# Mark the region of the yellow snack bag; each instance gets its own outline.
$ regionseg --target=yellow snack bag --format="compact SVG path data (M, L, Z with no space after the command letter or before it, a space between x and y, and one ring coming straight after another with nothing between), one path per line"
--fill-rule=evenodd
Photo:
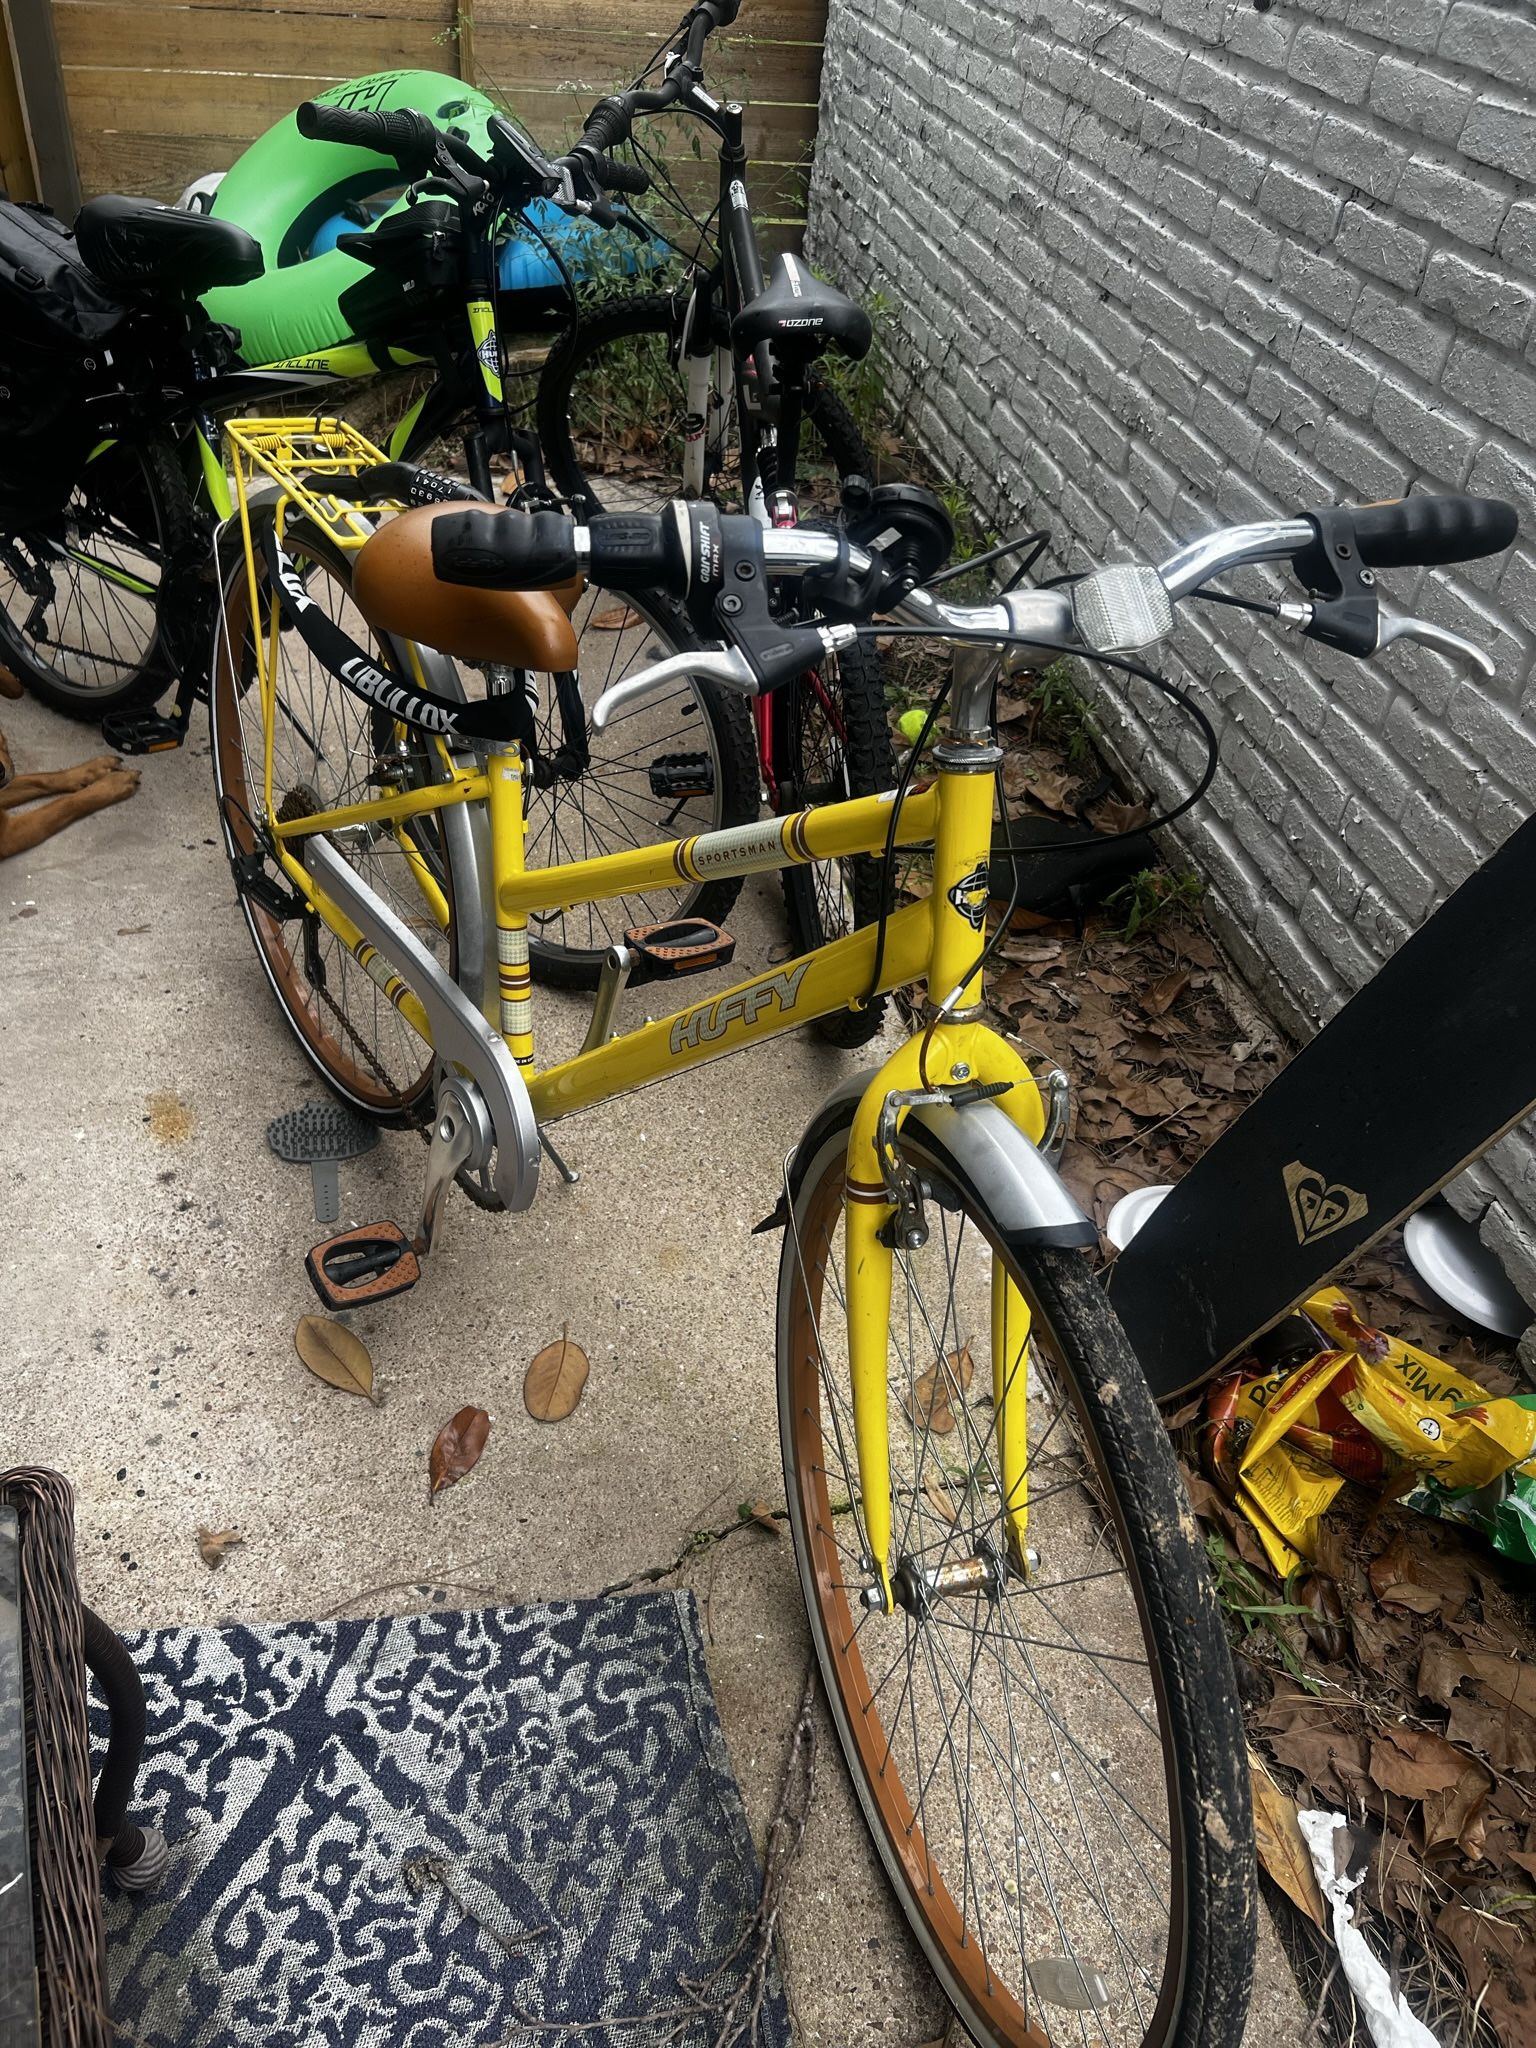
M1351 1417L1393 1457L1428 1474L1449 1491L1481 1489L1536 1453L1536 1405L1527 1397L1492 1397L1481 1386L1436 1356L1364 1325L1344 1291L1327 1288L1307 1302L1307 1314L1355 1353L1348 1383L1339 1382L1338 1398Z
M1314 1553L1319 1523L1345 1482L1342 1476L1328 1469L1305 1451L1283 1442L1275 1444L1259 1456L1244 1457L1239 1484L1237 1502L1253 1526L1277 1575L1283 1580L1304 1560L1310 1561Z

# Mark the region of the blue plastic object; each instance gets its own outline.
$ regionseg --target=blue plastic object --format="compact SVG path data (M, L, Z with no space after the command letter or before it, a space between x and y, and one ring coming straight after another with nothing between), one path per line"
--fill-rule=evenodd
M538 234L510 234L503 240L498 257L498 285L503 292L562 290L565 281L547 243L556 250L577 284L602 276L632 277L665 263L668 245L655 237L643 241L627 231L604 231L569 215L547 200L535 199L524 210L523 217ZM333 252L340 237L370 225L362 209L339 211L320 225L305 253L310 260Z

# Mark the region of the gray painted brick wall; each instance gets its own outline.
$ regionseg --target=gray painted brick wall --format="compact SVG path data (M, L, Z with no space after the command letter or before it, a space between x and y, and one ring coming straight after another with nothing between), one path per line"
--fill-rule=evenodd
M1203 808L1180 829L1236 960L1293 1030L1314 1030L1536 803L1536 22L1528 0L1281 0L1261 14L1246 0L832 0L809 228L812 257L850 290L886 297L893 393L916 435L994 525L1050 522L1060 569L1116 557L1156 558L1211 523L1414 490L1475 490L1514 499L1527 529L1515 551L1487 563L1383 577L1391 598L1484 642L1499 664L1492 686L1417 648L1366 665L1276 636L1245 614L1203 612L1180 637L1180 656L1223 735L1223 768ZM1455 1189L1536 1305L1536 1144L1528 1128L1509 1137ZM1196 756L1170 714L1119 699L1107 708L1112 746L1135 781L1158 800L1183 787Z

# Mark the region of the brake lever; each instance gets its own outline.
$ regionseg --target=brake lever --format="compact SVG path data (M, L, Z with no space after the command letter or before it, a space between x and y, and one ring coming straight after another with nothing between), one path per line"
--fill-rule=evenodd
M1490 682L1497 674L1493 660L1483 649L1446 627L1412 615L1397 615L1373 599L1369 610L1352 613L1346 621L1333 617L1347 608L1338 604L1286 601L1276 607L1277 615L1309 637L1324 639L1359 657L1377 654L1396 641L1415 641L1453 660L1460 659L1475 668ZM1370 641L1371 613L1374 613L1374 641Z
M670 656L609 687L597 698L591 709L591 725L599 733L632 705L644 700L661 686L679 678L706 678L747 697L758 694L758 680L748 659L737 649L719 648L701 651L689 651Z
M1495 663L1485 650L1444 626L1412 615L1396 615L1382 607L1376 649L1377 653L1394 642L1403 640L1417 642L1452 659L1461 659L1477 669L1490 681L1496 677Z

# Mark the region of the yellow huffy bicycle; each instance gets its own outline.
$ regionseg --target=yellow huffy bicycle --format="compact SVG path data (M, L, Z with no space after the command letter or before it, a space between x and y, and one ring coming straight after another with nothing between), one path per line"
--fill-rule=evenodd
M1291 558L1313 577L1314 600L1269 608L1280 621L1367 653L1407 633L1450 645L1440 629L1391 617L1323 581L1346 540L1357 563L1447 559L1503 546L1481 501L1422 501L1223 530L1153 568L1117 568L963 609L922 587L941 559L942 523L920 493L896 493L881 548L721 515L705 503L573 523L442 502L385 519L377 451L335 423L245 423L228 430L238 497L261 472L281 485L278 519L248 525L246 559L229 588L212 723L221 813L243 905L275 992L312 1061L349 1099L397 1116L430 1091L431 1135L420 1225L373 1224L314 1248L310 1276L332 1306L379 1299L416 1282L455 1181L489 1207L526 1209L558 1119L904 985L926 991L914 1035L824 1101L788 1155L775 1223L784 1230L777 1308L777 1387L789 1518L817 1656L857 1793L892 1885L966 2031L979 2043L1237 2044L1246 2007L1255 1920L1245 1743L1221 1621L1165 1430L1104 1294L1080 1254L1096 1235L1051 1165L1068 1114L1062 1075L1038 1076L981 1018L994 803L993 666L957 663L928 785L540 870L525 866L525 791L539 673L572 667L567 610L584 575L672 591L721 645L652 662L595 700L593 725L647 715L682 669L751 695L851 641L875 613L960 643L1124 657L1172 630L1176 603L1225 570ZM702 878L931 848L932 891L870 927L614 1036L624 985L723 965L732 943L716 926L665 915L668 894ZM608 952L583 1047L541 1065L528 969L530 927L600 898L646 911ZM768 578L803 578L806 623L769 612ZM452 499L453 483L420 476L410 495ZM459 665L483 668L487 694L468 698Z

